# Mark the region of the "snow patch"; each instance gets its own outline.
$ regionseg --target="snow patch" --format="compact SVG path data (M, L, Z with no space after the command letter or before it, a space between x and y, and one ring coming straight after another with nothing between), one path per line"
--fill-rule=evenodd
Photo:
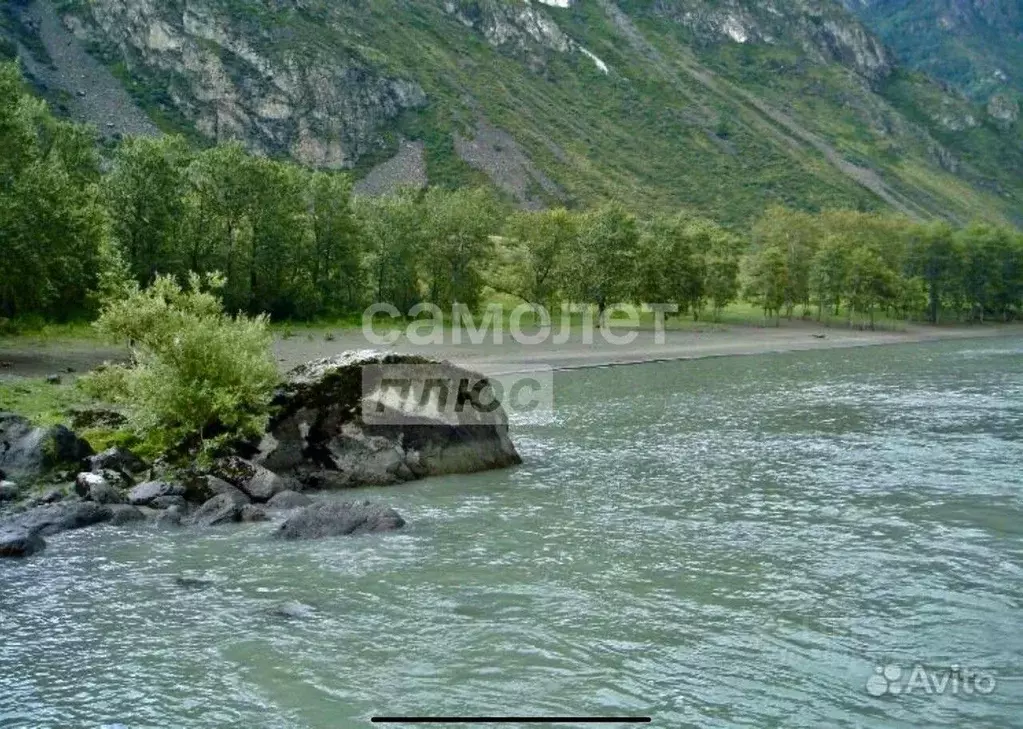
M548 6L553 7L564 9L570 8L573 0L538 0L543 4Z
M594 54L582 46L579 46L579 51L591 59L595 63L596 67L606 75L609 74L609 68L606 63Z

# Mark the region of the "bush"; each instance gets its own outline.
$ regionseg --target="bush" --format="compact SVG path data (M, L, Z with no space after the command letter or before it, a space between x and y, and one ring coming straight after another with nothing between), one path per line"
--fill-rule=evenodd
M107 301L95 326L103 336L129 341L134 360L130 365L107 366L86 377L86 387L94 395L125 406L130 427L144 440L161 448L183 448L207 454L228 440L259 435L265 428L270 398L279 376L271 354L271 340L267 317L228 316L215 292L224 284L218 275L204 279L192 273L187 288L183 288L170 277L158 277L145 291L133 284L123 297Z

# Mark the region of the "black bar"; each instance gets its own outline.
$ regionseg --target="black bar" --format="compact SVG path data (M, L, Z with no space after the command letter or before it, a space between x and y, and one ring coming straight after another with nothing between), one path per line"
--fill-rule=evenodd
M372 717L371 722L376 723L414 723L433 724L437 723L460 724L528 723L539 724L569 723L604 724L630 724L651 723L652 719L648 717L513 717L509 716L499 717L495 716L491 717L482 716L480 717Z

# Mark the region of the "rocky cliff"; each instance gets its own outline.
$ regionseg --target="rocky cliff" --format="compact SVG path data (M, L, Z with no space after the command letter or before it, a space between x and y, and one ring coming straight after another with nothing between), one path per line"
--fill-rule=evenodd
M843 0L846 7L856 14L890 46L905 64L928 73L961 89L979 101L990 105L989 112L994 120L1008 121L1012 117L1018 118L1018 104L1023 92L1023 5L1016 0Z

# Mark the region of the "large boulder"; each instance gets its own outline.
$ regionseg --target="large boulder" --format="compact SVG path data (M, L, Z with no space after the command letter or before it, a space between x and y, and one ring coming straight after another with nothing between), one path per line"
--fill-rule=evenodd
M24 529L6 529L0 528L0 558L20 558L29 556L44 549L45 543L41 536Z
M10 413L0 413L0 468L8 478L16 481L31 482L39 479L55 468L62 466L78 467L84 459L93 453L91 447L64 426L33 427L27 419Z
M67 502L36 507L0 522L0 531L24 531L34 535L49 536L71 530L79 529L108 521L113 517L113 512L109 506L95 503L83 502Z
M405 524L404 519L391 508L369 502L336 502L328 501L314 504L293 513L279 528L275 534L279 538L292 540L301 539L312 539L368 533L392 531L402 528Z
M431 382L436 379L450 383L470 382L486 389L491 385L479 374L455 366L413 356L367 352L354 352L308 363L293 370L274 396L274 415L253 461L283 476L295 476L312 487L341 487L398 483L434 475L475 472L515 465L522 462L510 438L504 408L486 414L472 407L435 417L421 412L409 417L387 400L387 393L376 391L372 385L374 373L395 371L419 378L426 371ZM364 413L364 404L373 408L368 417Z
M128 494L128 502L135 506L148 506L161 497L172 496L185 496L186 490L184 486L163 481L150 481L138 485L130 490Z
M157 512L153 522L159 526L180 526L185 516L184 511L179 507L173 506L166 510Z

